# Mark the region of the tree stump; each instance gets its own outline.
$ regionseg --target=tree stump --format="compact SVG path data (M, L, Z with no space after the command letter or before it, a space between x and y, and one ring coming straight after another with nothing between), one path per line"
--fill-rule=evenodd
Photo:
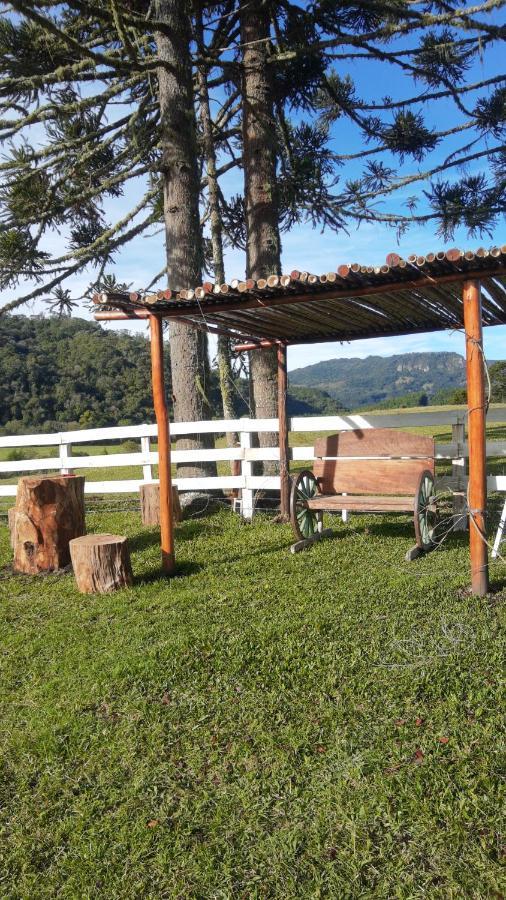
M108 593L123 587L132 585L133 577L127 538L123 536L107 534L98 534L75 538L70 543L70 553L75 577L78 589L82 593Z
M142 523L145 525L160 525L160 489L158 483L147 483L140 486L140 502ZM182 516L178 490L174 485L172 488L172 500L173 520L176 524L181 521Z
M14 553L13 570L18 573L33 574L51 571L66 567L70 562L69 541L85 534L84 485L85 477L39 476L26 476L19 479L15 512L13 517L12 538Z

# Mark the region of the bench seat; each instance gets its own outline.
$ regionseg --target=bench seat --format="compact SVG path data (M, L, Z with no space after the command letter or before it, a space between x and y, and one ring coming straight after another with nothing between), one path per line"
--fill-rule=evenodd
M415 498L407 496L389 496L320 494L306 501L308 508L317 511L340 511L345 510L349 511L380 512L404 512L413 513L414 509Z
M407 555L410 560L435 547L434 536L437 519L437 511L434 494L434 473L435 445L432 437L385 429L365 429L346 431L316 440L314 448L315 463L312 470L302 470L292 479L291 500L291 523L298 542L292 546L299 550L334 533L330 529L322 529L322 512L392 513L406 513L413 517L416 545Z

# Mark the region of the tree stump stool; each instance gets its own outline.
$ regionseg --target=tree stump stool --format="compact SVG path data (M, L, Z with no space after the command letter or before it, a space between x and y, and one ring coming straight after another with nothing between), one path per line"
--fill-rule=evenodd
M160 489L158 483L148 483L140 486L140 495L141 517L143 525L160 525ZM182 518L182 514L178 490L174 485L172 488L172 503L173 519L174 523L180 522Z
M11 539L14 552L13 570L18 573L33 574L51 571L66 567L70 562L69 541L85 534L84 477L40 476L25 476L19 479L15 513L10 515L11 529Z
M75 577L78 589L82 593L107 593L133 584L133 577L127 538L123 536L107 534L92 534L73 539L70 543L70 553Z

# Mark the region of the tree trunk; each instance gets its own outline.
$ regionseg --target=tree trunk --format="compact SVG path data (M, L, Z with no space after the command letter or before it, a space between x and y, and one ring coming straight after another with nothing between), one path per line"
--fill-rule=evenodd
M206 164L207 187L214 274L215 281L222 284L225 280L225 273L223 251L223 237L219 203L219 195L216 158L207 82L207 66L203 63L199 63L198 72L200 115ZM234 419L234 409L232 392L233 378L230 341L226 335L219 335L217 342L217 359L219 380L224 419ZM201 45L204 46L204 33L202 23L202 12L199 8L197 15L197 37ZM239 440L237 432L231 432L226 435L229 448L235 446Z
M265 40L269 35L270 27L268 11L257 4L244 4L241 14L241 42L243 46L242 94L243 164L244 171L247 241L247 277L257 279L280 273L281 251L278 218L278 201L276 185L276 130L272 101L272 87ZM276 348L250 352L250 367L251 393L256 417L276 418L277 414L277 355ZM278 446L275 433L260 434L260 446ZM264 474L272 474L276 467L274 463L264 463Z
M140 496L141 520L144 525L160 525L160 487L158 483L148 483L140 486ZM172 488L172 505L173 521L176 523L181 521L182 516L178 490L174 485Z
M133 577L128 546L126 537L107 534L99 534L76 538L70 542L70 551L74 573L78 589L82 593L107 593L123 587L132 585Z
M179 0L155 0L153 17L167 25L167 32L155 32L159 61L158 82L161 123L162 164L167 263L170 288L175 291L196 286L201 282L202 258L201 230L199 216L199 180L190 50L190 20L187 4ZM210 418L211 408L209 399L210 381L207 334L175 321L170 325L170 349L174 414L175 421L195 421ZM216 465L212 463L178 464L179 477L216 475ZM195 435L177 439L177 449L210 448L214 446L213 435Z
M12 540L14 552L13 568L17 573L34 574L63 568L70 563L69 540L85 535L84 488L84 477L62 477L26 476L19 479Z

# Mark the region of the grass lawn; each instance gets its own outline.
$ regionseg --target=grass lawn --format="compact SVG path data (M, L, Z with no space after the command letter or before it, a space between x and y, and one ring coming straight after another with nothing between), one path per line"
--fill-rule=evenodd
M2 721L0 795L0 896L8 898L217 898L499 898L505 893L501 754L504 750L504 626L506 565L497 561L491 571L498 592L483 601L468 596L467 535L452 535L439 551L410 565L403 558L414 538L408 517L353 517L347 526L334 519L340 537L292 557L290 528L260 516L247 526L226 510L211 517L182 523L177 529L178 578L160 580L157 530L142 527L137 512L88 514L88 529L129 535L136 585L106 597L79 596L71 575L13 578L6 567L0 571ZM0 523L1 566L10 563L7 528Z

